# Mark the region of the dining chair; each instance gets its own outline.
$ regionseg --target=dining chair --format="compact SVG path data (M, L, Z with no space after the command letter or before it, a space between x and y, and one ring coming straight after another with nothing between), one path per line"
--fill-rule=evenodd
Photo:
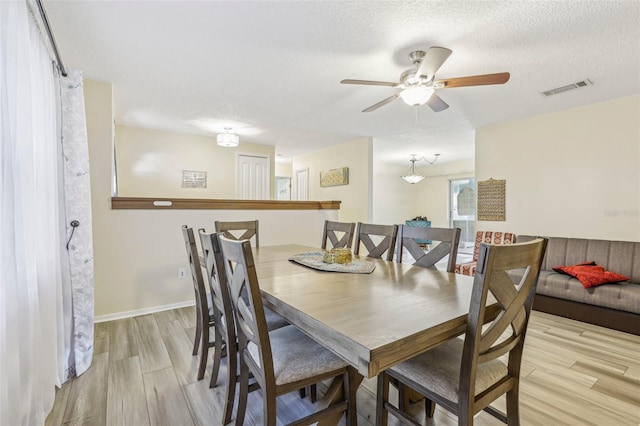
M201 228L199 232L206 268L212 302L213 314L215 320L214 335L214 361L209 388L216 387L222 358L226 356L227 360L226 395L222 416L223 424L228 424L231 420L235 395L237 371L237 349L235 325L232 312L231 300L226 282L226 274L218 240L215 234L208 234Z
M329 241L333 247L330 248L347 248L351 249L355 230L355 223L340 222L325 220L321 245L322 250L327 250L327 242Z
M386 260L391 261L393 258L398 229L398 225L388 225L370 224L358 222L358 228L356 234L354 249L354 254L358 255L360 250L360 243L364 245L368 252L367 256L374 258L383 258L386 252ZM371 238L373 235L377 242Z
M204 256L211 297L215 325L214 332L214 361L209 388L216 387L222 358L227 358L226 399L222 417L225 425L230 422L234 403L236 385L238 380L237 369L237 336L228 287L224 261L220 247L219 234L206 233L205 229L200 229L199 233L201 241L201 245ZM268 330L271 331L289 325L285 319L265 306L264 311ZM310 400L315 403L317 391L314 384L310 389ZM306 397L306 388L301 388L299 391L301 399ZM248 297L245 291L243 296L247 301Z
M496 244L512 244L516 242L516 235L512 233L491 231L477 231L475 236L474 249L472 261L455 265L455 272L460 274L474 276L476 270L479 251L481 243Z
M398 225L398 239L396 251L396 262L402 263L404 248L415 260L414 265L424 267L431 267L448 255L447 272L454 272L458 250L461 228L443 228L417 227L402 225ZM423 240L438 241L439 243L426 252L420 246L416 240Z
M234 240L249 240L255 236L255 247L259 247L259 220L252 220L250 221L215 221L215 230L217 233L222 232L226 238ZM230 231L244 231L239 237Z
M226 398L225 405L223 409L223 420L225 425L231 421L237 378L237 340L235 324L229 292L224 261L220 247L219 234L207 233L204 229L200 229L199 234L205 262L212 303L213 315L215 321L214 334L214 361L209 388L216 387L222 358L227 357ZM290 325L285 319L271 310L265 307L265 315L269 331ZM247 299L246 292L243 298ZM303 392L300 397L304 397Z
M224 260L238 338L238 351L240 355L240 387L236 420L236 425L243 425L249 388L249 373L253 375L263 394L264 424L270 426L276 425L276 397L328 379L341 377L344 398L295 422L301 425L311 424L329 416L345 413L347 424L356 425L356 415L355 386L350 386L349 376L351 367L343 360L313 340L294 326L288 326L269 332L266 325L264 308L251 247L249 241L234 241L220 236L220 244ZM242 296L246 290L248 300Z
M524 341L542 260L546 249L547 239L539 238L529 242L510 245L489 245L484 243L480 245L479 262L474 281L468 318L464 338L454 338L435 347L422 354L394 366L379 375L376 410L376 425L386 425L389 412L405 423L419 424L404 411L392 405L388 399L390 378L395 379L400 387L408 386L427 398L426 412L429 417L433 416L434 403L439 404L449 411L457 415L459 425L473 425L473 415L483 410L510 425L519 425L519 379ZM506 414L490 406L493 401L506 392ZM524 272L521 279L510 278L507 271L520 270ZM501 360L502 355L508 359L506 363Z
M210 340L210 328L215 325L214 313L206 291L202 274L201 265L193 230L186 225L182 225L182 231L188 258L195 295L196 317L196 328L192 355L196 355L200 352L199 366L198 368L197 379L200 380L204 377L208 356L208 349L214 345Z

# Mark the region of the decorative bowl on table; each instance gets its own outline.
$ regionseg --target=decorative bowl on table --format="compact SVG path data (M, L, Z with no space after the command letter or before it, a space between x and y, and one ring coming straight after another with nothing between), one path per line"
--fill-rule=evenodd
M347 264L352 262L352 254L350 250L345 248L335 248L328 251L323 251L323 263L330 263Z

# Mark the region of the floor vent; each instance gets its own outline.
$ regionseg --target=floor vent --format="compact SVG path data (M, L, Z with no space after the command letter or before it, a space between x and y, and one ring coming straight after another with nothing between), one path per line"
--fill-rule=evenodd
M574 83L564 86L548 90L541 93L545 96L550 96L576 89L583 87L589 86L593 84L590 79L585 79L585 80Z

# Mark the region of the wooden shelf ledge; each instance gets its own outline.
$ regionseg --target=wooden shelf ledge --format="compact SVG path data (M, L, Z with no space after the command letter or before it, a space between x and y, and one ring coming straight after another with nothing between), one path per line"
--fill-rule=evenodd
M226 199L193 199L171 198L149 198L127 197L112 197L112 209L152 209L156 210L167 209L238 210L322 210L326 209L339 210L341 202L336 200L326 201L292 201L270 200L248 200Z

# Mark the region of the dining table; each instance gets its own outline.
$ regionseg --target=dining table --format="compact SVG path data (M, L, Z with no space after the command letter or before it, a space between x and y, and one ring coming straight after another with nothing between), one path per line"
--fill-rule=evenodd
M371 378L394 365L411 358L449 339L457 337L465 331L474 281L473 277L448 272L443 268L423 268L407 262L401 263L353 255L353 261L370 266L371 273L333 272L312 268L290 260L304 254L322 255L320 248L294 244L253 248L253 255L264 304L315 340L347 361L358 372L352 379L357 387L364 377ZM492 319L500 312L495 302L489 299L488 320Z

